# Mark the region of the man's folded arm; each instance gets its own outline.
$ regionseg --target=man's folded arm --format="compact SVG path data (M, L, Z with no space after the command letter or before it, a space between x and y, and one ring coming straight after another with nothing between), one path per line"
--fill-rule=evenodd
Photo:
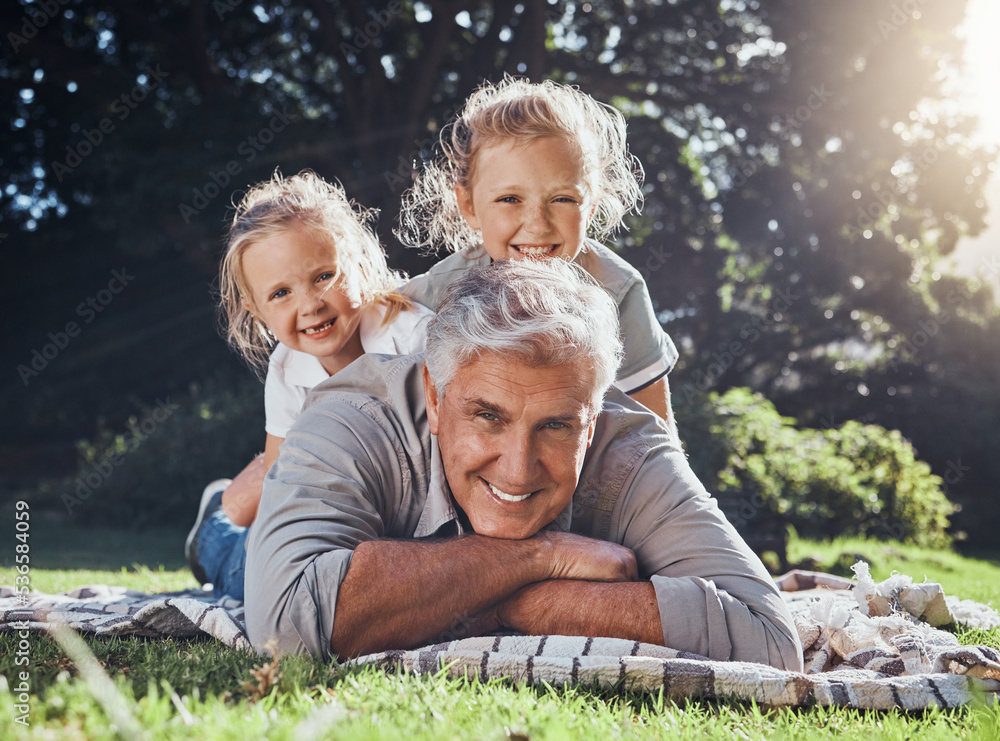
M635 579L637 574L633 553L614 543L597 543L569 533L543 532L524 540L495 539L474 534L438 542L388 540L368 541L357 546L338 594L337 613L331 638L331 649L340 656L351 657L393 648L408 648L421 645L444 634L459 637L480 634L500 627L496 607L524 586L561 576L565 580L627 581ZM596 581L574 581L579 584L600 583Z
M556 635L595 636L621 638L660 645L664 644L659 610L653 585L647 581L605 583L562 579L542 581L525 586L502 603L496 611L502 627L533 635L551 634Z
M791 615L762 563L733 528L691 470L681 451L656 449L626 484L626 493L618 499L613 520L619 529L609 535L635 552L641 577L649 578L656 596L664 645L716 659L755 662L795 671L802 669L802 650Z

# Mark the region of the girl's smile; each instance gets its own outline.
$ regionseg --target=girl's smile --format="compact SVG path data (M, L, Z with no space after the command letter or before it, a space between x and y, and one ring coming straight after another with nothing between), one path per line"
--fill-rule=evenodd
M360 297L348 294L338 280L334 248L325 240L301 225L260 241L247 248L242 258L244 274L251 293L248 309L262 321L281 343L292 349L315 356L331 376L363 354L358 328L361 304Z

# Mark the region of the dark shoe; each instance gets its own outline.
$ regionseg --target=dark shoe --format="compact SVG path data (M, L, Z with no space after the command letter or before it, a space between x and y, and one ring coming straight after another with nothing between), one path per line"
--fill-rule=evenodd
M205 519L222 507L222 493L231 482L231 479L217 479L204 488L200 503L198 515L187 537L185 547L185 554L188 566L199 583L203 585L210 582L199 563L198 552L198 534Z

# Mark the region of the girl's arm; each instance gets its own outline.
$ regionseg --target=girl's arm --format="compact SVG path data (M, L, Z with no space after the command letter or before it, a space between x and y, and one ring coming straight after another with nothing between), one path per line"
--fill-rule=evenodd
M658 381L629 395L634 400L642 404L667 422L668 426L676 438L677 434L676 425L671 407L668 380L666 375Z
M264 452L253 459L233 480L223 494L222 506L231 521L237 526L248 527L255 519L262 491L262 487L265 475L277 458L280 445L284 442L284 438L267 434Z

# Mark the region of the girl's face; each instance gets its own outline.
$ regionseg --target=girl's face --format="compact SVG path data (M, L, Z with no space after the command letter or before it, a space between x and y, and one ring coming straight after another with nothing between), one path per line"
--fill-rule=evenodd
M286 347L316 356L331 376L363 354L358 329L361 304L360 297L334 282L336 264L331 248L304 228L296 227L263 240L248 247L242 257L242 269L251 294L247 307Z
M484 247L493 260L560 256L572 260L581 251L588 224L594 211L587 183L583 157L578 145L563 138L546 137L525 142L512 140L481 148L475 155L472 183L469 187L457 185L456 192L461 213L472 228L481 230Z

